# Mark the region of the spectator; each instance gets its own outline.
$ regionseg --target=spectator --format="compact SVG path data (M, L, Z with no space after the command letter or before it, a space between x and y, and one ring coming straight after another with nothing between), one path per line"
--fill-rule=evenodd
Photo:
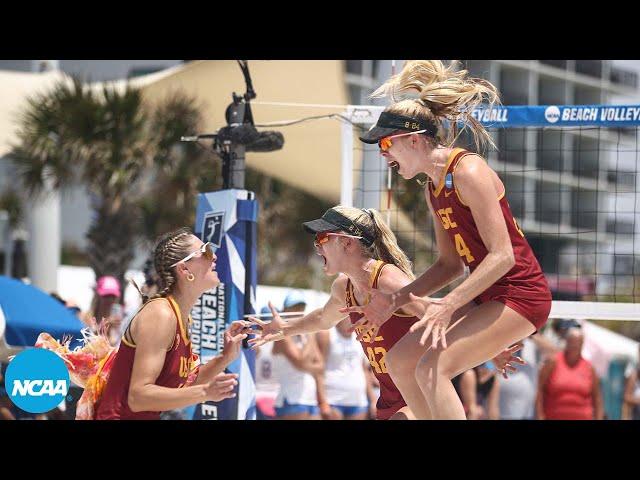
M85 314L83 321L95 331L99 331L104 324L110 343L114 346L118 344L121 336L121 325L123 320L122 305L120 304L121 294L120 285L117 279L111 276L103 276L98 279L96 286L94 297L90 311Z
M470 369L457 376L452 379L452 383L456 391L462 402L467 419L472 420L478 420L484 413L477 403L476 395L477 387L477 378L474 370Z
M485 412L481 419L496 420L500 420L500 406L499 402L500 388L500 383L496 377L496 371L491 360L474 368L477 378L477 385L476 392L478 404Z
M580 328L570 328L565 336L566 344L563 351L547 358L539 372L538 389L536 404L537 419L562 420L576 420L603 419L603 403L600 388L599 380L591 363L581 356L582 347L584 338Z
M543 334L545 338L547 349L553 349L556 351L562 351L565 349L567 332L572 328L581 328L580 324L576 321L572 319L554 319L551 325L545 328Z
M626 380L623 403L623 419L640 420L640 344L639 349L638 361L633 369L628 376Z
M319 404L326 404L322 387L322 379L317 376L324 371L324 363L321 358L314 335L298 335L290 337L286 337L281 341L274 344L272 349L273 361L273 370L280 383L280 388L275 403L276 418L284 420L316 420L320 418ZM283 307L283 312L298 312L302 314L306 307L306 302L301 292L294 291L289 293L285 299Z
M273 355L272 351L274 343L270 342L266 344L256 348L256 367L255 371L256 405L256 419L263 420L274 419L276 416L274 405L280 389L280 385L274 374L273 367ZM260 313L264 315L271 313L269 308L265 306L262 308ZM262 319L267 321L272 318L263 316Z
M452 382L457 391L469 420L496 420L500 418L499 394L500 390L500 383L496 380L495 371L490 361L486 363L466 371L453 379Z
M329 330L324 330L316 333L321 354L322 353L325 365L324 378L324 386L330 411L327 415L327 419L338 420L344 419L351 420L367 420L369 412L369 407L365 360L362 350L351 329L351 319L346 318Z
M535 406L537 390L538 362L538 353L539 349L537 342L539 335L534 335L523 340L523 348L514 354L520 357L526 362L525 365L518 365L517 370L509 375L508 379L501 377L497 378L500 384L500 393L499 406L501 419L510 420L531 420L535 418Z

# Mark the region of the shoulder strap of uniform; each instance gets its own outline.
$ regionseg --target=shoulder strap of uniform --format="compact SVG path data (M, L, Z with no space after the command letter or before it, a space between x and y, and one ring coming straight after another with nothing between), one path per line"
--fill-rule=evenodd
M382 270L387 264L381 260L378 260L371 274L370 281L370 287L374 288L378 288L378 281L381 274Z
M447 170L447 173L451 173L453 174L457 165L462 158L468 155L472 154L474 153L464 149L461 149L455 156L453 160L451 162Z
M352 298L351 281L348 277L347 281L346 290L345 296L346 294L346 303L347 307L350 307L354 305Z

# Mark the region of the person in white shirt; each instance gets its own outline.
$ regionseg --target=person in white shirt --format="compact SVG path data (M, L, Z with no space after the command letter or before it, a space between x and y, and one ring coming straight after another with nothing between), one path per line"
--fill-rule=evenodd
M273 364L273 370L275 377L280 383L280 388L275 401L276 418L282 420L320 420L320 414L319 403L324 403L321 381L317 385L318 378L324 370L324 363L319 352L315 336L316 335L295 335L273 345L272 350ZM286 296L283 307L284 312L298 312L302 315L307 304L301 292L293 291Z
M499 376L500 386L500 411L501 419L510 420L528 420L535 419L535 404L537 392L538 362L538 348L535 341L538 334L523 340L523 347L521 351L514 353L524 360L526 364L520 365L517 371L510 373L508 380Z
M368 418L369 410L368 387L367 383L370 377L366 373L365 359L361 347L352 332L350 319L346 318L331 329L316 333L320 351L323 356L325 364L324 379L324 385L326 400L331 410L330 419L364 420Z

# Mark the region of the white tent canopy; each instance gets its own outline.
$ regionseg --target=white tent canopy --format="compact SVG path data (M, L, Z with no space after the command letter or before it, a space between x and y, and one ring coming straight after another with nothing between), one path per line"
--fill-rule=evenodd
M621 359L633 362L638 362L638 347L639 343L629 338L614 332L596 324L588 321L581 321L584 333L583 356L592 363L597 373L601 378L608 374L609 363L615 359Z

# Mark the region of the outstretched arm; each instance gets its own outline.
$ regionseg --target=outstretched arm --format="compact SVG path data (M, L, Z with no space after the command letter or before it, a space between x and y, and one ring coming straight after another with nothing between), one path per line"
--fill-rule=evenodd
M339 310L345 306L345 296L347 281L347 277L341 274L333 283L330 297L324 307L315 310L299 318L283 321L270 303L273 316L272 322L265 322L254 317L249 317L249 322L244 323L257 325L260 329L258 338L250 339L249 342L252 346L259 346L270 341L275 341L282 340L284 337L330 329L347 316L339 311Z
M244 325L243 321L234 321L224 333L224 341L222 353L205 364L200 366L198 370L198 375L194 385L206 383L213 381L215 377L221 373L238 357L243 340L251 333L251 329Z

